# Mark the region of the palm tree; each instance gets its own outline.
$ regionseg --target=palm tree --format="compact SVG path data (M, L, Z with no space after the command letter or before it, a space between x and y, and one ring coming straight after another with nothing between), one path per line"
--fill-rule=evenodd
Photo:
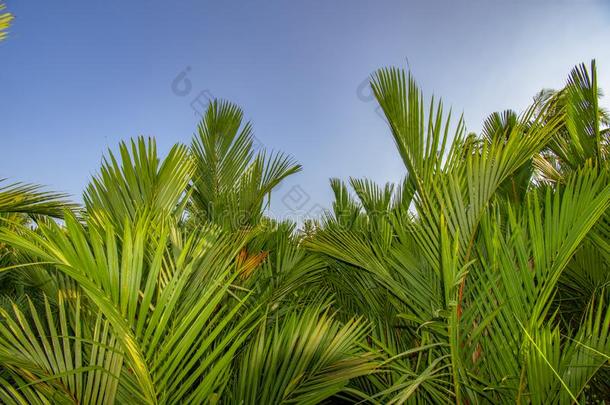
M335 199L329 213L298 231L293 223L275 221L265 215L271 192L283 179L301 169L288 155L253 151L253 129L237 106L224 101L212 101L189 147L177 144L162 158L153 139L137 138L109 152L85 193L82 212L68 205L63 197L20 185L0 189L0 210L20 218L0 227L0 243L12 253L3 258L1 274L12 275L35 269L37 282L6 296L0 308L0 401L8 404L45 403L274 403L582 403L606 398L610 355L609 224L610 189L605 119L599 108L594 64L589 72L582 65L573 72L565 88L540 99L522 115L510 112L491 114L481 135L467 134L461 118L454 125L439 100L426 103L413 78L401 69L382 69L372 76L371 86L387 120L406 170L402 183L378 185L366 179L330 180ZM559 176L544 169L551 164Z
M328 297L307 295L305 286L319 279L324 263L320 258L307 254L292 235L293 226L263 218L264 199L282 179L300 168L282 154L266 159L262 152L253 158L249 125L236 136L242 116L238 108L225 102L212 103L190 148L176 144L163 160L158 156L154 140L141 138L120 145L118 156L111 151L84 194L85 210L82 219L66 211L62 222L40 221L35 228L0 229L0 239L47 276L53 287L43 288L38 301L25 294L0 311L0 398L3 403L191 403L216 402L223 398L255 402L265 397L314 403L342 391L351 378L369 373L376 365L374 357L358 344L369 326L356 319L341 323L330 310ZM264 362L267 371L276 375L274 390L251 392L244 384L250 373L246 361ZM306 356L298 353L321 339L326 345ZM236 225L224 215L243 214L247 220ZM304 305L311 306L304 315L298 309ZM250 255L254 251L265 251L264 255Z
M535 105L518 118L514 113L494 114L487 120L481 142L473 142L465 136L461 119L452 128L440 102L432 101L426 110L422 96L413 79L397 69L382 69L372 78L372 87L386 117L409 176L395 192L391 186L380 187L368 181L350 180L356 199L350 195L346 186L336 180L330 183L336 195L332 213L324 220L317 235L306 242L311 249L326 255L333 274L327 281L347 316L362 314L376 326L369 340L385 355L387 374L362 381L360 387L382 403L405 402L470 403L484 401L543 403L579 402L596 391L585 392L591 381L608 364L610 351L607 276L608 254L587 240L608 240L596 235L610 204L609 171L598 153L583 159L565 176L561 186L532 183L532 161L540 158L542 150L558 143L566 121L586 122L579 114L597 118L587 110L553 104ZM580 298L580 310L574 315L562 300ZM584 260L599 277L591 280L582 271ZM599 144L606 142L595 129L585 135ZM572 78L563 93L576 92ZM576 96L565 103L582 103ZM583 124L576 132L596 126Z

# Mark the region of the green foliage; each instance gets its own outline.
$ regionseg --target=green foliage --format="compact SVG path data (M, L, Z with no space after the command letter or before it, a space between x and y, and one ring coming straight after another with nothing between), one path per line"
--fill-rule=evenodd
M266 155L265 151L255 152L253 146L254 139L250 122L242 125L243 113L236 105L222 101L213 101L206 112L191 145L192 156L195 163L195 171L192 184L192 201L191 211L197 221L210 221L221 225L229 229L237 229L257 224L261 220L266 207L265 198L269 198L271 192L284 178L301 170L301 166L294 163L291 158L280 153Z
M67 199L68 196L64 194L42 191L40 186L16 183L7 185L1 184L4 180L0 180L0 215L5 218L11 215L19 214L28 216L31 218L38 216L46 216L55 218L59 218L63 217L64 211L68 209L73 209L77 206L70 203ZM16 219L14 216L8 219Z
M7 36L7 32L6 31L10 26L11 22L14 18L12 14L8 12L4 12L2 11L6 8L5 7L4 3L0 3L0 41L4 40Z
M235 403L268 404L297 403L302 404L315 404L340 392L346 386L350 379L370 373L376 365L373 361L373 356L360 347L360 343L365 337L367 329L360 321L352 320L343 325L332 318L327 311L321 312L321 308L309 307L294 312L275 322L269 329L263 326L256 337L251 341L240 361L240 375L245 377L238 380L233 394Z
M0 401L8 404L41 403L237 403L241 404L324 403L588 403L610 399L610 188L608 116L600 107L595 63L574 68L564 89L541 92L525 113L494 113L485 121L481 135L467 134L462 118L454 122L438 100L427 102L411 75L398 69L382 69L371 77L371 87L385 115L406 170L402 183L378 185L367 179L330 180L335 202L323 218L309 221L302 228L264 216L272 191L281 181L302 168L286 155L254 150L254 131L237 106L224 101L212 101L189 147L177 144L160 157L153 139L139 138L119 145L118 153L109 152L85 193L82 211L61 195L42 191L36 186L11 185L0 188Z

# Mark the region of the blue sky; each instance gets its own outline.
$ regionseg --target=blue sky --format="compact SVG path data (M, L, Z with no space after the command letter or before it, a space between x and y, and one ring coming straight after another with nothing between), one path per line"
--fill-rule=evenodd
M71 193L78 201L85 185L98 169L102 154L121 140L140 135L155 136L161 151L167 151L174 142L189 142L199 119L191 105L201 92L239 103L254 126L255 135L267 148L287 152L304 165L304 171L283 184L274 197L272 211L279 217L295 209L302 213L329 205L331 195L327 178L368 177L380 182L397 181L405 174L390 135L366 89L360 86L373 70L388 65L409 66L426 93L440 96L455 113L463 113L469 130L478 131L487 114L508 108L523 110L540 88L560 88L573 64L597 58L600 85L610 92L610 2L601 0L343 1L292 1L238 2L178 1L32 2L7 0L8 8L16 17L8 39L0 44L0 136L2 143L0 178L43 184L52 189ZM189 93L181 96L171 89L173 81L185 70L192 86Z

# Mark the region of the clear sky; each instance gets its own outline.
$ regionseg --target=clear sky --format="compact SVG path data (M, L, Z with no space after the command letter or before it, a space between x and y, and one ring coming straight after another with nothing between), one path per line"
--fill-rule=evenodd
M161 151L167 151L174 142L188 142L199 119L190 103L209 94L238 103L253 123L256 136L267 148L287 152L305 166L303 172L284 184L274 197L272 208L277 216L295 210L304 212L328 206L331 196L327 178L368 177L380 182L397 181L405 174L390 135L363 82L374 69L389 65L409 66L426 93L438 95L458 114L463 112L469 130L478 131L484 118L491 112L511 108L522 111L540 88L560 88L573 64L597 58L600 86L610 93L610 0L338 1L156 1L40 1L6 0L8 8L16 17L7 40L0 43L0 178L48 185L51 189L68 192L80 201L82 189L98 169L103 152L109 147L115 149L120 140L140 135L155 136ZM173 83L183 71L191 84L191 89Z

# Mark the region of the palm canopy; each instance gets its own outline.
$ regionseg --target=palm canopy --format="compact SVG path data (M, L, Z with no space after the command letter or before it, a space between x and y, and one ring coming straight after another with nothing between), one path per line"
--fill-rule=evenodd
M609 224L610 190L607 119L599 104L595 65L575 68L563 90L547 92L522 114L509 111L489 115L481 135L467 134L462 119L453 120L440 101L426 102L413 77L398 68L382 69L371 77L371 87L386 117L406 172L402 183L379 185L367 179L330 180L335 199L331 210L299 232L291 222L277 222L264 216L273 187L301 168L287 155L254 150L253 130L238 107L225 101L211 102L189 146L176 145L162 158L153 139L139 138L119 145L118 153L110 151L85 192L83 214L61 210L64 197L21 186L0 188L0 208L29 214L39 222L32 228L16 221L0 229L0 241L14 253L3 261L3 274L35 275L29 289L16 289L0 303L0 400L4 403L278 403L581 403L607 398L610 351ZM39 215L62 217L62 221L39 220Z
M593 82L574 78L595 77L594 69L585 75L582 65L573 72L566 88L544 103L537 103L519 117L513 112L494 114L486 121L482 138L475 142L465 132L461 118L452 127L449 114L444 117L442 104L433 100L425 107L422 94L411 76L397 69L383 69L372 77L372 88L385 114L408 176L401 188L381 187L367 181L351 179L355 197L337 180L330 182L336 197L332 210L306 245L328 257L332 272L326 283L337 294L347 315L364 312L376 326L372 339L386 354L392 374L365 388L382 402L465 402L494 401L543 403L549 398L558 403L580 401L593 377L607 366L610 351L608 297L608 257L604 250L591 258L590 239L601 241L610 202L607 159L599 153L607 142L607 130L595 129L604 124L596 110L598 92L586 91ZM595 146L564 174L562 185L550 186L535 182L533 161L545 159L545 151L552 148L570 128ZM565 310L567 299L580 299L580 311L571 315L569 328L559 307ZM596 262L589 278L578 264L584 254ZM577 278L589 280L586 291L565 285ZM565 94L577 93L581 96L561 100ZM352 296L359 296L362 303L352 303ZM586 108L568 107L573 101Z

